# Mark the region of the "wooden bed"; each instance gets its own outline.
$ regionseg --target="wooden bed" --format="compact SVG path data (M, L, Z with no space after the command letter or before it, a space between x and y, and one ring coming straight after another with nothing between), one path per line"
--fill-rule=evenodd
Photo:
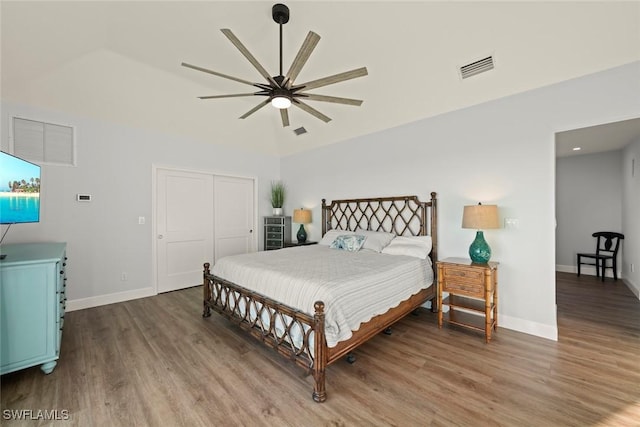
M435 275L435 263L437 259L437 204L436 193L432 192L430 202L421 202L417 196L408 196L362 199L335 200L328 204L322 199L322 235L332 229L355 231L359 229L390 232L406 236L430 235L432 239L431 263L434 271L434 278L432 286L415 294L397 306L361 325L348 340L340 341L335 347L328 347L325 338L325 304L321 301L315 302L313 316L211 274L209 262L204 264L203 317L209 317L212 309L228 318L262 342L296 363L312 375L315 383L312 397L317 402L326 401L325 372L327 367L378 333L384 331L396 322L428 301L432 302L432 310L436 310L437 282ZM290 332L295 330L302 331L302 343L297 343ZM276 331L275 326L279 321L285 330ZM253 320L248 313L253 310L259 314ZM263 315L269 316L270 321L262 322ZM244 312L238 307L245 307Z

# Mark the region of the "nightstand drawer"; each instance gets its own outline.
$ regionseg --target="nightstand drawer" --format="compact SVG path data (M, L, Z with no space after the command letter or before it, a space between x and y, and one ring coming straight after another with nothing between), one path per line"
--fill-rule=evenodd
M478 284L483 284L483 276L484 272L482 270L474 269L465 269L457 267L451 268L444 267L444 276L445 280L453 280L459 282Z
M456 281L456 279L445 279L442 290L445 292L458 292L466 294L473 296L484 297L484 287L482 283L476 283L468 282Z

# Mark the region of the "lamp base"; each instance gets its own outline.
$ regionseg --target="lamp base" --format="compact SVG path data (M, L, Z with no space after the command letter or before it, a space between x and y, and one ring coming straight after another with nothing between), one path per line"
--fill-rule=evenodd
M304 228L304 224L300 224L300 227L298 231L296 236L299 244L304 243L305 243L307 239L307 234Z
M486 264L490 260L491 254L491 250L488 244L485 240L482 231L477 231L475 239L472 243L469 248L469 255L473 263Z

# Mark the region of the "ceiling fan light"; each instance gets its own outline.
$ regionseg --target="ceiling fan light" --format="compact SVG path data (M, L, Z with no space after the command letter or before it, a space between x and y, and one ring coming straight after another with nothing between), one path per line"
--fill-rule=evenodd
M290 107L292 102L290 98L286 96L282 95L277 95L279 96L275 96L271 99L271 103L273 107L280 109L286 109Z

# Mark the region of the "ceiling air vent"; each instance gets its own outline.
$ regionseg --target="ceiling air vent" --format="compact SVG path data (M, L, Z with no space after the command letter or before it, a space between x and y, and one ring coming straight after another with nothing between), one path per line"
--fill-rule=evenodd
M466 65L460 66L460 74L463 79L494 69L494 62L492 56L488 56L488 57L481 59Z
M304 127L300 127L296 129L295 128L293 132L298 136L302 135L303 134L307 133L307 131Z

